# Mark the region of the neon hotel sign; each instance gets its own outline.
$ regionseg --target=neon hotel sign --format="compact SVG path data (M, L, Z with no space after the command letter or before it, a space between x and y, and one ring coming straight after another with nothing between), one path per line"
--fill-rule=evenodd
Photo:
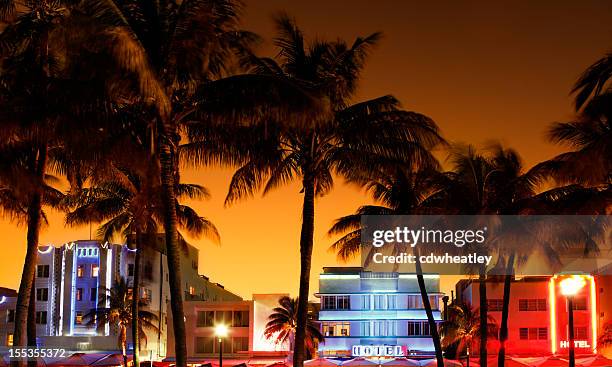
M406 355L406 346L382 345L354 345L352 348L352 356L359 357L401 357Z

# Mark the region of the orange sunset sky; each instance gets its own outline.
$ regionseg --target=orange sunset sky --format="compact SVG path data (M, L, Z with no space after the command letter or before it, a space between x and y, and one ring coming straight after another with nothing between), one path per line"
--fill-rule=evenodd
M273 1L253 0L246 3L244 27L262 35L266 40L259 52L269 56L273 51L270 42L273 31L270 15L283 9L296 17L307 36L350 39L376 31L383 31L386 36L368 63L357 100L391 93L402 101L404 108L427 114L435 120L448 140L483 144L494 139L518 150L528 166L562 151L544 140L544 131L551 122L572 119L571 98L568 93L574 81L587 66L612 49L612 1L494 1L471 1L339 0L277 0ZM204 184L214 194L211 200L192 204L204 215L213 221L221 231L222 245L217 246L205 240L191 240L200 250L200 272L247 299L254 293L297 292L299 277L299 240L301 199L298 183L285 187L263 198L259 197L224 208L223 202L232 169L204 168L184 172L183 181ZM339 265L327 248L332 241L325 234L333 219L351 212L370 200L356 188L347 186L338 179L334 192L317 201L311 291L316 292L318 285L317 276L323 266ZM0 220L2 248L0 259L0 286L17 288L25 250L25 228ZM89 227L65 229L61 213L49 213L50 226L43 229L40 242L57 244L89 237ZM442 278L443 291L451 291L456 277Z

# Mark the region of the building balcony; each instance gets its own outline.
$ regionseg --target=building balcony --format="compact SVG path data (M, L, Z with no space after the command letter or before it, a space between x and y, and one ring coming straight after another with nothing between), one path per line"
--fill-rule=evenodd
M425 309L403 309L401 310L321 310L319 313L319 321L331 321L376 320L427 320ZM441 314L439 310L434 310L433 315L436 320L441 320Z

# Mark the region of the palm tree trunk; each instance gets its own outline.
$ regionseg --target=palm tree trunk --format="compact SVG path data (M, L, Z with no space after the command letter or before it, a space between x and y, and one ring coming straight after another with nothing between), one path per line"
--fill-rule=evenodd
M160 127L159 158L161 171L162 201L164 213L164 222L169 280L175 344L176 367L186 367L187 350L186 345L186 335L183 302L183 295L180 264L180 251L177 232L177 218L175 202L175 179L176 175L175 168L175 145L176 127L170 123L165 123L160 120Z
M132 294L132 327L133 353L133 365L136 367L140 367L139 354L140 349L139 330L139 302L140 294L139 290L140 280L140 272L141 252L143 248L141 241L141 233L137 230L135 234L135 244L136 250L135 254L133 283Z
M124 367L128 367L128 360L127 353L126 340L123 340L122 343L122 352L124 364Z
M31 197L27 210L27 245L26 254L16 304L15 319L14 342L14 347L24 346L26 343L26 328L28 312L37 263L37 256L41 221L42 193L41 188L36 188ZM44 143L37 151L37 156L34 162L35 171L41 185L42 184L46 167L47 146Z
M31 291L28 311L27 324L27 343L28 347L36 347L36 288L34 283L31 289ZM37 367L37 362L34 358L28 361L28 367Z
M505 344L508 338L508 322L509 308L511 284L513 278L513 274L515 254L513 252L508 259L506 269L506 273L504 277L503 300L503 304L502 311L499 334L500 346L498 353L498 367L504 367L505 363Z
M310 278L311 260L313 247L314 225L314 220L315 182L313 177L306 174L303 181L304 189L304 195L300 244L301 265L300 272L300 280L297 315L297 326L296 330L293 363L293 367L303 367L305 355L305 347L308 311L309 285Z
M437 367L444 367L444 363L440 338L435 320L433 314L423 275L421 263L419 258L420 256L417 247L413 247L416 260L415 262L417 279L424 309L425 309L431 336L434 346L437 364Z
M479 318L480 316L479 325L480 332L479 349L479 363L481 367L487 367L487 363L488 353L487 349L488 331L488 312L487 293L486 272L486 268L484 265L479 267L479 307L480 311Z

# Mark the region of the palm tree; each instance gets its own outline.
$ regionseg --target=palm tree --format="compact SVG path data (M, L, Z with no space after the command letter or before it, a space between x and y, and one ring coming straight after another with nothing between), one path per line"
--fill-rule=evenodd
M610 80L612 76L612 53L608 53L586 69L573 86L571 93L575 95L575 106L577 115L575 121L552 124L548 132L548 138L551 142L568 146L571 150L542 163L536 166L545 174L561 183L581 183L589 185L612 185L612 165L610 158L612 154L612 89L610 85Z
M107 241L120 234L124 239L134 237L136 250L134 268L133 291L132 310L133 314L132 335L134 346L133 360L137 366L139 362L138 320L140 287L140 266L141 254L146 248L146 238L155 238L163 221L163 214L161 202L161 188L159 182L159 176L156 171L157 166L148 160L145 152L134 151L124 156L124 163L120 157L115 158L115 162L118 166L114 176L89 188L83 188L69 196L67 200L69 206L73 208L66 216L66 224L71 225L80 225L93 222L103 222L98 231L98 235L102 240ZM200 199L209 197L208 191L203 187L198 185L181 183L176 186L177 199L175 203L179 228L194 236L204 235L219 243L219 234L214 225L207 219L198 215L196 211L190 207L179 203L179 198Z
M574 85L571 92L576 95L575 100L575 104L576 110L580 110L591 99L606 93L610 92L609 82L612 77L612 53L609 53L587 68L579 78Z
M481 319L479 309L473 309L470 304L453 304L449 306L449 317L440 326L440 332L444 345L447 347L457 343L457 348L456 352L458 356L465 350L467 359L467 366L469 367L470 350L475 341L479 341L482 328L480 325ZM488 315L486 327L489 335L495 336L497 332L497 325L492 317Z
M104 296L100 298L96 309L93 309L87 314L84 317L88 325L95 326L99 332L104 330L107 325L118 326L118 346L122 349L122 353L124 361L124 367L128 367L127 344L127 329L136 322L138 323L137 334L137 339L144 341L145 345L147 340L146 331L158 332L159 331L155 324L158 320L157 316L153 313L145 310L142 308L148 304L142 300L137 300L140 308L135 319L132 308L133 298L137 298L136 294L130 295L130 289L124 277L116 280L111 289L102 288L100 293Z
M116 37L120 32L103 34L90 32L84 25L89 24L92 28L95 23L82 12L83 2L59 1L39 1L22 3L18 9L14 0L6 0L0 6L0 20L8 23L0 35L1 81L0 99L3 127L2 131L4 142L16 138L30 142L35 150L28 165L33 183L41 183L48 171L50 147L60 146L69 147L64 139L71 135L91 134L93 122L98 122L110 114L110 106L120 98L123 104L132 80L130 72L138 69L142 60L135 59L129 64L116 62L118 53L106 53L107 58L98 58L95 63L85 61L86 56L94 53L97 43L91 41ZM25 323L36 263L36 254L40 229L43 218L41 214L43 199L42 184L34 184L26 206L27 218L27 248L16 308L14 340L16 346L25 343ZM125 40L124 45L135 45L135 40ZM98 65L96 74L91 72L94 65ZM147 96L151 96L144 88L141 93ZM98 68L101 62L105 63L104 68ZM84 127L82 121L91 121Z
M262 187L264 194L291 181L299 180L302 186L303 200L300 251L301 256L298 313L293 366L303 366L315 211L315 198L322 196L333 188L333 174L346 176L351 171L366 167L376 157L396 157L413 163L432 160L428 150L442 140L433 121L423 115L399 110L397 99L387 96L351 105L350 101L356 89L357 82L367 56L380 37L379 32L359 39L350 45L340 40L332 42L317 41L307 45L301 31L290 17L282 14L276 18L278 33L275 43L279 50L279 63L269 58L251 58L255 72L299 85L321 101L327 101L334 114L320 114L315 118L297 123L276 120L253 129L235 129L230 132L237 144L216 145L220 152L218 161L242 164L231 180L226 202L230 204L241 198L251 196ZM190 138L208 148L208 153L200 149L201 159L210 159L216 146L206 139L201 126L190 126ZM308 116L317 115L311 112Z
M612 345L612 322L608 321L608 322L604 324L601 332L599 336L598 337L598 345L605 348L611 345Z
M297 306L299 302L297 298L291 298L287 296L282 296L278 302L280 307L275 307L268 319L264 333L266 339L273 339L276 344L283 344L287 342L290 344L290 349L293 350L296 330L297 326ZM313 351L319 343L324 341L324 337L320 331L318 323L309 317L307 325L306 340L306 345L309 352Z
M63 194L51 185L57 183L57 178L47 173L41 178L32 174L32 165L37 163L36 155L37 149L30 141L18 141L0 146L0 155L4 158L0 164L0 210L3 215L20 225L27 224L29 233L36 227L40 228L41 224L36 225L33 221L37 216L44 224L46 222L44 207L61 209ZM36 289L31 285L29 299L26 309L27 313L26 319L19 320L27 325L27 345L36 347L35 301L33 295ZM33 215L31 206L32 198L40 193L41 200L40 211L38 216ZM37 251L32 260L35 267Z
M294 119L305 111L313 109L313 99L301 89L278 78L247 75L228 76L238 60L235 55L241 53L257 40L256 35L239 29L239 20L243 5L240 0L208 0L152 2L138 2L119 0L87 0L88 7L84 11L103 25L96 31L118 35L105 45L124 57L124 62L130 66L134 60L142 61L137 70L146 77L140 80L139 85L148 89L157 108L143 108L154 145L150 159L160 163L161 203L164 209L163 223L166 237L172 312L174 321L175 351L178 367L186 367L186 339L182 298L183 294L180 267L180 250L177 231L178 219L175 205L179 166L177 149L181 136L179 132L183 126L195 120L209 124L220 122L243 123L260 123L270 117ZM136 95L136 103L145 103L148 99ZM125 42L136 41L135 47L127 47Z
M350 176L349 180L367 188L366 189L380 205L369 205L360 207L354 214L342 217L336 220L328 232L329 235L344 235L332 244L330 249L337 253L340 260L345 261L359 253L361 246L362 215L398 215L436 213L441 212L436 206L435 199L446 182L446 177L435 170L427 170L415 171L404 165L393 163L389 163L375 170L362 173L355 173ZM438 366L444 366L442 350L437 324L434 318L420 262L417 261L416 267L417 279L424 309L426 313L430 331L436 354ZM398 252L403 250L396 246L393 251ZM417 260L420 257L415 253Z

